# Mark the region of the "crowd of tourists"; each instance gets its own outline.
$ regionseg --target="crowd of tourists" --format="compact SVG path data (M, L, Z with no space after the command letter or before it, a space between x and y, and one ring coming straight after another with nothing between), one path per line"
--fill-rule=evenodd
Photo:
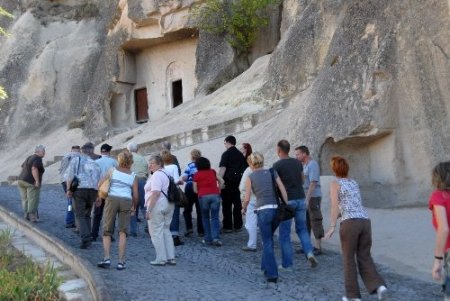
M317 257L323 254L321 240L332 237L338 225L342 249L345 294L342 301L360 300L361 296L358 281L359 274L368 292L377 296L378 300L383 300L387 293L386 283L377 271L370 252L372 243L370 218L362 204L358 183L349 177L349 162L341 156L331 157L330 166L336 177L330 184L331 212L328 230L324 230L321 209L320 165L312 157L307 146L295 147L295 157L290 157L291 147L287 140L280 140L275 147L279 160L267 169L263 154L253 150L249 142L237 146L235 136L229 136L224 139L225 150L221 156L218 171L212 168L209 160L197 149L191 149L188 165L182 170L177 157L172 154L170 142L163 142L160 153L151 155L148 161L138 152L138 144L132 143L114 159L111 155L112 146L104 144L100 147L101 155L95 155L93 143L72 147L71 152L63 157L59 171L63 188L67 197L66 228L73 228L80 236L80 248L87 249L101 234L104 252L102 260L96 265L100 268L111 268L110 247L117 232L119 255L116 268L121 271L126 268L125 255L127 236L138 236L138 223L146 221L145 231L150 237L157 256L149 264L156 266L176 265L175 247L184 244L180 230L180 206L171 202L168 188L172 185L184 186L184 193L188 201L182 208L185 225L184 239L189 239L195 234L201 238L203 244L218 248L222 246L221 236L246 229L248 238L241 250L245 252L258 252L258 246L262 244L261 267L268 287L277 289L278 273L293 271L294 253L291 237L292 223L300 241L305 260L313 268L319 264ZM25 218L32 222L38 222L39 192L44 171L42 160L45 154L45 147L38 144L33 155L24 161L18 185L21 195ZM441 208L448 197L445 190L449 188L450 168L447 164L434 171L437 192L433 194L430 204L438 234L442 241L437 241L433 277L441 280L442 262L449 245L447 220L449 211ZM274 234L277 229L281 257L278 265L274 249ZM281 209L290 211L290 218L281 218ZM192 215L195 207L197 217L195 228ZM105 195L102 188L105 184L107 188ZM258 244L259 237L263 243Z

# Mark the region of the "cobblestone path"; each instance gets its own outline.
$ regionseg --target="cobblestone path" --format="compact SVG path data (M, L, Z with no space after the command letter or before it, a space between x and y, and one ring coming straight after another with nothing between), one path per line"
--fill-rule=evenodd
M263 276L259 268L261 252L249 253L239 250L246 242L246 231L222 235L223 247L203 246L199 237L183 238L185 245L176 247L177 266L153 267L149 263L156 256L148 235L144 233L144 223L140 223L138 238L130 237L127 242L127 269L119 272L114 268L117 263L117 241L112 246L112 267L108 270L100 270L114 300L280 300L330 301L340 300L343 293L343 275L340 254L325 250L326 254L318 256L319 266L314 269L310 268L302 254L296 254L294 272L280 272L279 283L279 290L266 289ZM79 249L79 238L72 230L64 228L64 218L66 204L61 186L57 185L45 185L42 190L39 211L41 222L35 226L66 243L77 254L89 262L95 267L97 262L102 259L103 254L101 242L96 242L87 250ZM409 301L442 300L439 285L418 280L398 274L387 266L378 265L379 271L386 281L391 292L390 300ZM19 194L16 186L0 187L0 204L22 217ZM369 296L361 282L362 300L376 300L376 296ZM181 216L181 227L185 222ZM277 247L276 251L279 259L279 251Z

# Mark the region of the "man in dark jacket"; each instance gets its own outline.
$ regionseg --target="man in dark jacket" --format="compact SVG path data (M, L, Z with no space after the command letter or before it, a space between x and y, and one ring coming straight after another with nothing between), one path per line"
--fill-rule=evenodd
M240 196L239 185L243 172L247 166L245 158L241 152L235 147L236 143L236 138L233 136L229 136L225 138L224 143L226 150L222 155L219 166L220 167L219 174L225 181L225 186L221 191L223 218L223 233L231 233L233 230L240 231L243 224L241 212L242 206Z

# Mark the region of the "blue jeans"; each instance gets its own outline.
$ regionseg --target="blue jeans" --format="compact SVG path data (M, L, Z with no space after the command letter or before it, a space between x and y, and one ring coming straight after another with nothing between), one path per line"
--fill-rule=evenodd
M275 257L274 248L273 235L279 224L278 220L276 217L277 213L277 209L263 209L257 211L257 216L258 226L260 230L263 246L263 250L261 264L261 269L264 273L267 279L274 280L278 279L278 270L276 261Z
M311 243L310 236L307 229L306 222L306 208L305 199L298 199L294 200L289 200L288 203L291 206L296 208L296 213L294 218L295 222L295 230L298 236L305 254L309 256L313 254L313 247ZM280 223L279 236L279 241L281 250L282 258L282 266L286 268L293 266L293 250L291 240L291 229L292 219L288 220Z
M146 210L144 206L145 202L145 192L144 187L146 183L146 179L144 178L138 178L138 188L139 200L138 207L134 209L136 209L135 215L131 216L130 219L130 234L132 235L137 234L137 220L139 213L139 209L143 210L142 211L142 215L145 217Z
M67 206L66 211L65 224L68 225L75 224L75 218L72 203L72 198L67 198ZM67 189L66 182L62 182L64 193L67 193Z
M212 194L210 195L206 195L199 198L199 203L200 203L203 225L205 237L205 242L211 242L214 240L220 240L220 224L219 220L220 204L221 199L219 194Z
M180 208L179 206L175 206L175 207L171 223L170 224L170 231L173 236L178 236L179 234L180 216Z

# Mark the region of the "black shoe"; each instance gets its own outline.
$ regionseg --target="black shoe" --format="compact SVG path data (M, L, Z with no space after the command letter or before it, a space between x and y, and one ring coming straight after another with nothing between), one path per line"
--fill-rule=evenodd
M81 249L87 249L92 243L92 242L90 239L89 241L85 241L81 243L80 248Z
M198 233L198 237L204 237L204 233Z
M233 230L231 229L223 229L223 233L227 234L232 233L233 233Z
M191 229L190 229L186 231L184 235L185 237L189 237L193 234L193 230Z
M116 240L112 235L111 238L111 242L115 242Z
M138 236L137 233L131 233L130 236L133 237L137 237Z
M140 223L141 223L142 220L140 218L136 218L137 222Z
M318 256L323 254L321 247L320 249L315 247L314 246L313 253L315 256Z
M67 224L66 223L65 228L75 228L76 227L74 223L70 223L72 224Z
M173 236L174 247L175 246L185 245L183 244L185 243L181 241L179 237L180 236Z
M97 241L97 237L92 237L92 241L95 242Z

